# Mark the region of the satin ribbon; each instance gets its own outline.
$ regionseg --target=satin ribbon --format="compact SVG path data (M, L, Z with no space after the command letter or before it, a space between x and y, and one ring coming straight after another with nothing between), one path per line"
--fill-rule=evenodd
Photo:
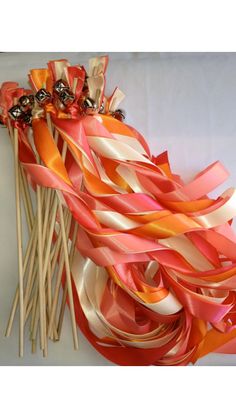
M211 351L234 352L236 318L235 309L236 269L235 257L236 241L230 223L236 212L235 189L230 189L217 199L211 199L206 195L227 179L228 173L218 161L200 172L190 183L185 184L179 176L172 173L166 152L156 157L151 156L147 143L135 129L116 120L108 114L115 109L123 94L116 90L106 104L107 115L84 116L78 115L76 107L66 112L59 111L52 103L35 115L32 126L35 146L45 167L37 164L30 145L30 129L24 130L19 125L19 158L33 184L60 190L66 204L79 225L76 250L73 262L74 293L77 321L82 331L99 352L117 364L136 365L181 365L193 362ZM45 85L51 91L53 83L59 78L66 78L70 86L76 85L76 95L80 95L85 73L82 67L71 67L66 60L49 63L49 70L32 70L29 77L35 90ZM105 83L98 88L97 81L105 80L107 59L101 58L91 61L88 82L92 95L99 88L99 104L104 94ZM45 112L50 112L54 126L58 132L60 141L66 141L70 152L70 163L62 161L58 145L54 141L45 121ZM1 106L5 115L9 102L21 92L16 85L10 84L1 91ZM79 190L83 182L83 191Z

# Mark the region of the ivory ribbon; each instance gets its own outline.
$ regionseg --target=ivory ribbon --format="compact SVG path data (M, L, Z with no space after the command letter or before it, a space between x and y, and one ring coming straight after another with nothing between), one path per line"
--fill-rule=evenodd
M63 204L67 205L79 227L75 253L72 268L75 306L77 322L85 336L101 354L117 364L130 365L182 365L193 362L212 351L236 353L236 327L235 301L236 279L236 238L231 226L231 220L236 214L236 189L229 189L217 199L211 199L206 195L226 180L228 173L218 161L200 172L190 183L185 184L180 177L172 172L166 151L157 157L151 156L146 140L135 129L114 119L111 115L124 96L117 88L109 99L104 96L107 57L100 57L90 61L87 81L92 98L97 98L99 106L104 99L106 113L92 116L81 115L76 104L64 110L58 109L53 102L43 109L35 111L32 129L19 124L19 158L33 187L37 184L61 191ZM66 79L72 89L74 85L77 99L81 96L85 78L85 69L80 66L72 66L65 60L51 61L46 69L35 69L30 71L29 79L35 91L44 85L52 92L53 83L59 78ZM6 122L7 112L15 97L20 97L25 91L11 82L2 85L0 93L1 118ZM54 141L45 121L45 112L50 112L53 124L59 135L58 144ZM64 141L68 144L68 152L65 164L61 157L59 145ZM36 164L34 146L44 166ZM30 139L33 132L34 144Z

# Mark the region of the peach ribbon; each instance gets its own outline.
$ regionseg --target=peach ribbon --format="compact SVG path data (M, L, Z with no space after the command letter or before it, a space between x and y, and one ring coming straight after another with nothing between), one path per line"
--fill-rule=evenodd
M180 365L192 362L212 351L235 352L236 323L235 308L236 266L235 254L236 238L230 225L232 219L236 214L236 191L230 188L217 199L211 199L206 195L226 180L228 173L218 161L197 175L192 182L185 184L180 177L172 173L166 152L153 158L144 139L135 129L116 120L109 115L78 116L75 106L66 115L52 104L44 110L51 113L52 121L59 135L59 142L67 141L69 158L64 163L46 123L44 111L34 117L32 129L36 149L45 166L36 163L30 144L30 129L18 126L20 159L31 183L53 188L61 191L66 204L79 224L77 247L72 268L77 319L79 326L94 347L111 360L119 364L135 364ZM84 69L78 66L72 68L66 60L50 62L48 70L32 70L29 76L35 90L45 84L50 89L57 78L65 77L71 86L78 78L77 94L80 95L84 77ZM97 87L96 80L105 80L106 58L90 62L89 79L90 89ZM17 86L10 84L1 91L1 106L5 113L8 105L17 92ZM116 96L108 102L111 110ZM83 181L83 191L79 188ZM104 83L101 89L103 98Z

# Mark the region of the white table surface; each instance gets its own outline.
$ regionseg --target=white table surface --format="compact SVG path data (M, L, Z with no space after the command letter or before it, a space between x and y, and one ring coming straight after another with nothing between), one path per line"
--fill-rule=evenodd
M107 91L111 93L116 85L127 95L121 107L125 109L127 114L126 121L140 131L149 142L153 153L158 154L167 149L172 167L188 181L195 173L219 158L226 166L232 175L224 185L219 187L214 195L221 193L227 187L236 185L236 54L232 53L221 54L163 53L110 53L110 61L107 73ZM17 278L17 260L13 158L6 131L0 127L0 283L0 365L111 365L87 341L80 333L80 348L78 352L73 351L69 316L67 310L60 343L50 343L48 358L44 359L39 350L33 356L30 351L30 344L26 344L24 359L18 359L18 323L14 325L12 335L8 340L4 337L11 301L14 294ZM27 74L29 69L44 67L49 59L66 58L73 64L80 63L86 65L89 58L97 53L2 53L0 57L0 84L4 81L16 81L27 88ZM211 354L200 360L197 365L236 365L236 355Z

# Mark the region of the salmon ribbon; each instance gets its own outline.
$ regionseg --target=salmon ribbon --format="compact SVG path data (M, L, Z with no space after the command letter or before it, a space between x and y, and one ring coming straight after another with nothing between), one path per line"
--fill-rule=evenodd
M184 183L180 176L173 173L170 166L167 151L156 157L151 155L147 142L137 130L114 117L116 110L124 96L117 87L109 98L105 96L105 75L108 57L96 57L90 61L88 73L80 66L73 67L65 60L49 62L47 69L31 70L29 78L34 92L44 86L52 94L54 83L59 79L66 80L75 93L76 100L72 105L62 108L55 101L40 108L34 108L32 127L19 124L19 158L32 186L38 185L56 189L79 225L75 254L72 265L74 299L78 326L96 350L114 363L122 365L186 365L211 352L236 353L236 236L231 225L236 213L236 189L230 188L215 200L207 195L228 178L228 171L217 161L202 171L189 183ZM20 87L12 83L4 83L1 89L0 104L4 118ZM85 84L90 97L98 103L98 110L92 114L81 112L80 103L84 95ZM46 122L48 112L59 140L56 144ZM68 148L66 160L62 160L61 151L64 141ZM39 154L42 165L36 162L35 151Z

